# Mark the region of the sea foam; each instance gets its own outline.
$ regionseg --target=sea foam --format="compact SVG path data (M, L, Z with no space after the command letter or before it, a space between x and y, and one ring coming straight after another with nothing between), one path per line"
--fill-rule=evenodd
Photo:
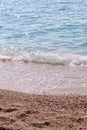
M11 56L0 55L0 60L3 62L11 61L12 62L20 62L27 63L31 62L35 63L50 64L56 65L71 66L78 66L87 67L87 55L82 55L66 54L60 54L52 53L36 52L23 52L25 51L17 53L14 57L14 54L13 56L9 55Z

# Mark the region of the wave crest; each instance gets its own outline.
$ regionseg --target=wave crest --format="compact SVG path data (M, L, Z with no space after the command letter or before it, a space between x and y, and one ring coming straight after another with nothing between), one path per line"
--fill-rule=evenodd
M10 61L14 62L14 61L18 62L22 62L26 63L31 62L38 63L49 64L58 65L62 65L67 66L65 65L74 66L80 66L87 67L87 55L80 55L66 54L68 55L64 54L63 55L51 53L35 52L36 53L32 52L27 53L29 52L20 52L22 53L18 53L14 56L10 56L0 55L0 61L5 62L9 61L10 63Z

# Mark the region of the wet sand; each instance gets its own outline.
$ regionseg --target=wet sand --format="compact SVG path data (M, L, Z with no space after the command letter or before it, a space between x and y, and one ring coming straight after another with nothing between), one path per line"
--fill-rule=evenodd
M42 95L36 95L21 93L3 90L0 90L0 130L87 130L87 96L74 96L76 95L67 96L61 95L63 96Z
M4 89L14 91L23 92L33 94L43 94L60 95L68 94L68 95L72 94L81 95L87 95L87 68L81 67L61 66L55 65L43 64L25 63L5 62L6 63L1 62L0 65L0 89Z

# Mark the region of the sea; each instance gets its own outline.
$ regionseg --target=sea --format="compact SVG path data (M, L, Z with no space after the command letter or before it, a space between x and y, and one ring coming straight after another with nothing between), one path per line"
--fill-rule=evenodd
M0 0L0 88L3 89L13 90L31 93L48 94L87 94L87 1L85 0Z

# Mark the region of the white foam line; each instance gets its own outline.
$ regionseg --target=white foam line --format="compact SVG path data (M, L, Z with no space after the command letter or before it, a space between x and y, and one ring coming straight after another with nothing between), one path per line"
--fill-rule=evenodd
M35 52L26 52L22 51L22 52L17 53L19 54L14 54L14 56L12 56L0 55L0 57L1 61L5 60L5 61L7 60L15 62L14 61L18 62L16 61L21 62L25 62L23 63L30 62L40 63L47 64L54 64L67 66L66 65L72 66L76 66L87 67L87 55L83 56L84 55L80 55L64 54L63 55L51 53Z

